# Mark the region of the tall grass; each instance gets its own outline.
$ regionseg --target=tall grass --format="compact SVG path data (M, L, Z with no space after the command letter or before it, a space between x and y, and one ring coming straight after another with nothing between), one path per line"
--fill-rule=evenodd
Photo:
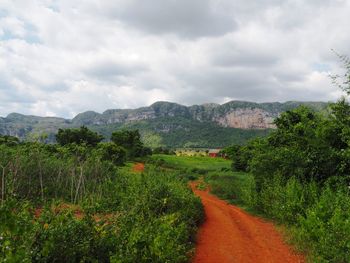
M205 178L206 182L208 182L210 186L213 193L223 199L228 200L233 203L241 205L247 207L255 207L257 198L256 199L255 185L254 178L250 175L246 173L236 172L225 172L219 171L217 172L210 172Z

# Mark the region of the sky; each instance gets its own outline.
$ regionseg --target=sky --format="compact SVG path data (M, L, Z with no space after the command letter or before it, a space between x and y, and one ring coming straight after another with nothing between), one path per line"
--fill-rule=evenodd
M223 103L233 100L243 100L259 102L266 102L298 100L303 101L333 101L341 96L341 91L332 83L329 74L342 73L342 65L336 54L350 55L350 0L151 0L0 0L0 117L15 112L44 116L56 116L70 118L81 112L91 110L102 112L109 109L147 106L157 101L169 101L187 105L210 103Z

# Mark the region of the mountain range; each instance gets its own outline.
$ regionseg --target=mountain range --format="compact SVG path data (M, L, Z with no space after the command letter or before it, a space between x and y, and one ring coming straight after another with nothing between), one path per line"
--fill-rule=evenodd
M48 134L48 142L55 142L55 134L59 128L69 128L85 126L104 135L107 141L113 131L119 129L139 129L147 146L154 147L162 146L171 147L221 147L235 143L241 144L253 137L267 135L274 127L273 120L283 112L304 105L319 111L326 109L328 103L322 102L301 102L293 101L282 103L278 102L268 103L258 103L242 101L232 101L221 105L212 103L200 105L186 106L169 102L157 102L148 107L133 109L111 109L101 113L90 111L79 114L72 119L67 119L55 117L41 117L12 113L4 118L0 118L0 134L15 136L23 140L32 138L39 134Z

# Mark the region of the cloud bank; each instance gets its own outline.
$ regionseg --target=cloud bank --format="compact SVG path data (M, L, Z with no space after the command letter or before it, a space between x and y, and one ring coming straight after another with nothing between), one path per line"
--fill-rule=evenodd
M264 1L240 0L100 0L77 1L73 0L2 0L0 4L0 117L12 112L50 116L71 117L80 112L90 110L101 112L109 108L129 108L145 106L159 100L168 100L189 105L210 102L222 103L234 99L262 102L296 100L336 100L342 93L331 84L329 74L340 71L341 65L338 58L331 50L350 55L350 0L322 0L294 1L268 0Z

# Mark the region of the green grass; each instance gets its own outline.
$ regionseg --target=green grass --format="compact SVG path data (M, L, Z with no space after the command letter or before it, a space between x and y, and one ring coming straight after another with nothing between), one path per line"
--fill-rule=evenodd
M152 158L155 161L163 159L164 163L167 167L177 169L193 169L209 171L218 171L230 169L231 165L231 161L221 158L199 157L184 156L166 155L158 154L160 155L153 155Z
M212 193L220 198L225 200L240 207L255 213L251 208L254 207L256 201L255 192L255 184L253 176L251 174L242 172L221 171L207 173L204 178L206 183L210 185Z

